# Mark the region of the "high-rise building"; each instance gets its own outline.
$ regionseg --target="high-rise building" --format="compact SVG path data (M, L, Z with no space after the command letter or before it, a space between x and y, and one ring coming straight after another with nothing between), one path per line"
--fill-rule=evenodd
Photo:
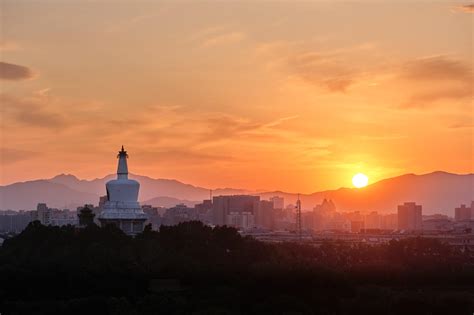
M365 216L365 221L364 223L365 229L380 229L381 227L381 216L376 212L378 211L372 211L372 212L366 215Z
M467 205L463 204L459 207L455 208L455 221L462 221L471 220L472 216L472 211L470 207L466 207L466 206Z
M406 202L402 205L398 205L398 230L422 230L422 206L418 205L414 202Z
M245 211L241 212L237 212L231 211L227 216L227 220L226 225L245 230L248 229L255 227L255 217L253 213Z
M144 223L147 219L146 215L143 211L138 202L138 196L140 185L137 181L128 179L127 153L122 146L121 150L118 154L118 158L117 179L111 180L106 183L107 196L107 200L104 202L102 212L100 213L99 220L103 226L110 224L114 224L127 234L134 235L143 231Z
M31 213L35 213L34 217L36 217L36 211L24 211L20 210L19 212L15 211L8 210L6 211L0 211L0 232L14 232L18 233L22 231L31 221L33 217Z
M255 222L256 226L261 227L267 229L273 229L274 227L274 205L273 201L261 200L260 200L258 204L258 208L256 209L255 218Z
M180 223L195 220L197 219L196 212L195 208L193 207L194 208L189 207L184 204L179 204L177 205L166 210L166 211L163 217L163 222L161 222L165 225L176 225Z
M258 206L260 200L260 196L242 195L233 195L229 196L219 196L213 197L212 210L213 224L218 225L224 225L228 224L228 220L227 216L232 212L234 217L236 213L249 213L253 215L257 212Z
M333 201L325 198L321 204L315 206L313 210L314 214L314 230L322 230L331 229L332 224L331 221L335 218L336 214L336 207ZM340 226L339 222L336 226ZM341 220L336 220L339 221Z
M273 204L274 209L284 209L284 199L283 197L275 196L270 198L270 201L274 203Z
M44 203L38 203L37 205L37 209L36 216L35 220L39 220L43 225L49 225L53 222L51 222L52 218L52 209L48 208L46 204Z
M203 200L203 202L199 204L196 204L194 208L195 208L197 219L198 220L206 224L208 224L212 223L212 201L213 200L209 199L207 200Z
M381 215L381 229L388 230L396 230L398 226L398 215L394 213L392 214Z

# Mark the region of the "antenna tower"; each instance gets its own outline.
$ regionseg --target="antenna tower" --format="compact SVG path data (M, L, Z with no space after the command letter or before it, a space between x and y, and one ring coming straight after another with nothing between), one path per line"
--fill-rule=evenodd
M298 234L299 239L301 242L302 236L302 230L301 211L301 207L300 194L298 194L298 199L296 203L296 231Z

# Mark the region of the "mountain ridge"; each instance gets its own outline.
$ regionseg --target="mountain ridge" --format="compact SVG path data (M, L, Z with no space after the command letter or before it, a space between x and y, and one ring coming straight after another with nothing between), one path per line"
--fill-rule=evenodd
M442 213L451 215L455 207L462 203L470 204L474 197L474 173L457 174L440 171L418 175L410 173L384 179L371 184L362 189L342 187L337 189L320 191L307 194L300 194L304 210L310 210L325 198L332 199L340 210L347 211L359 210L364 211L395 212L398 204L409 201L413 201L423 205L424 213ZM0 186L0 209L25 210L35 209L37 202L45 202L52 207L68 207L72 209L86 203L98 204L99 196L105 195L105 183L116 176L112 174L91 180L81 179L72 174L62 173L48 179L41 179L15 183L8 185ZM174 179L156 179L146 176L130 174L131 178L138 180L141 184L140 197L140 202L160 206L170 207L177 203L193 204L209 198L209 189L184 183ZM258 195L265 199L276 195L284 197L286 205L295 202L298 194L278 190L274 191L268 191L227 188L212 189L213 196L236 194L251 194Z

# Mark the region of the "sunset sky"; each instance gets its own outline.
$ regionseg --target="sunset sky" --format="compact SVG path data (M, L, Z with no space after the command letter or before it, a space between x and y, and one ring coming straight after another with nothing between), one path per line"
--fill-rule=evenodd
M370 182L407 173L426 173L438 170L460 173L474 173L473 142L473 6L469 2L403 1L233 1L205 2L199 1L151 2L129 1L1 1L0 71L1 139L0 184L49 177L62 173L70 173L87 180L116 172L116 155L122 143L130 154L129 165L131 172L156 178L172 178L198 186L280 190L305 193L351 185L352 175L360 172L368 175Z

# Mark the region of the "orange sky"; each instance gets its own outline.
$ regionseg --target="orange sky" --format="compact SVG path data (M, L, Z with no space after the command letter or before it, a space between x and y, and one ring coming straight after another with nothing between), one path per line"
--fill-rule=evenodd
M351 176L358 172L366 173L372 181L405 173L424 173L439 170L461 173L473 172L473 9L464 2L406 1L337 1L273 2L259 1L211 2L191 1L187 2L45 1L39 2L6 0L1 3L0 70L1 137L0 184L54 176L60 173L71 173L81 178L96 178L115 172L117 151L123 143L130 154L129 164L132 172L158 178L172 178L200 186L282 190L305 193L351 185Z

